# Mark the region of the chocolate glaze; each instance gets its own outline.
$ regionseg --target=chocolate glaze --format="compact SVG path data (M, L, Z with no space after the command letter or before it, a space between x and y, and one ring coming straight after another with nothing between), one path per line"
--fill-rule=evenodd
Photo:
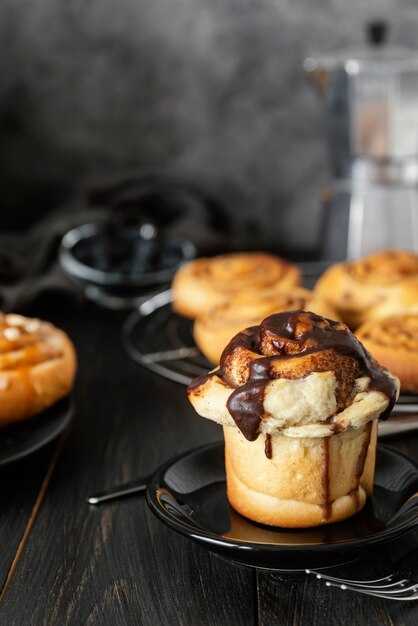
M208 373L210 374L205 374L198 377L197 377L190 382L188 386L188 391L193 391L197 389L201 386L205 384L213 375L212 373ZM218 377L220 375L218 371L217 373Z
M280 313L267 317L260 326L251 327L236 335L224 350L219 368L211 374L194 380L188 389L194 390L213 375L217 375L230 385L236 387L226 376L226 364L238 348L260 352L267 355L249 362L249 378L245 384L235 389L227 401L227 408L237 425L248 440L255 440L258 436L260 423L264 416L264 407L263 402L265 389L269 381L276 377L272 369L274 362L297 358L327 350L333 350L337 353L355 358L359 366L360 376L366 376L370 378L369 390L375 390L383 393L389 401L388 406L379 418L386 419L389 415L396 399L396 384L371 356L363 346L344 324L327 319L310 312L300 311ZM336 423L335 432L339 430Z
M372 422L367 423L367 431L365 439L363 443L362 448L359 455L356 466L355 473L356 478L360 480L363 473L368 451L369 446L371 437L372 426Z
M272 459L272 447L271 436L270 434L266 434L265 441L265 454L268 459Z
M236 424L243 434L248 440L253 441L258 437L258 431L261 419L264 413L264 394L266 386L266 382L263 380L259 381L252 381L234 391L228 399L227 406Z
M323 502L321 506L323 513L323 521L330 519L332 512L332 502L330 499L330 477L329 473L330 459L330 441L329 437L323 437L323 471L322 476ZM359 487L361 477L363 473L369 447L372 429L372 422L369 422L366 427L365 437L357 462L355 470L355 476L357 480L357 486L350 491L348 495L353 499L356 511L358 511L360 504L358 487Z
M330 500L329 467L330 458L329 443L329 437L324 437L322 442L323 450L323 462L322 479L323 497L323 501L321 506L323 513L323 521L327 520L331 517L332 509L332 504Z

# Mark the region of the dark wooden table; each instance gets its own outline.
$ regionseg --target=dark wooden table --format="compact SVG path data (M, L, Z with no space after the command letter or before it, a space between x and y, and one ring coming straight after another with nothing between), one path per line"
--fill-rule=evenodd
M91 493L149 472L171 456L199 445L220 439L221 433L217 426L197 416L187 402L184 387L151 374L129 360L120 343L120 328L126 314L106 311L91 305L78 305L56 300L35 304L30 313L49 319L65 329L75 341L79 359L79 369L75 391L76 412L72 425L63 437L31 457L2 469L0 485L0 579L2 588L0 614L0 624L10 626L47 625L182 625L186 626L247 624L312 625L418 624L418 604L394 603L326 588L323 583L305 575L281 575L246 568L227 561L172 532L150 512L143 497L133 497L98 507L88 506L84 500ZM418 460L418 433L390 439L390 444ZM418 578L417 549L402 558L400 565ZM386 573L389 558L382 552L380 567ZM412 535L410 549L418 545L418 538Z

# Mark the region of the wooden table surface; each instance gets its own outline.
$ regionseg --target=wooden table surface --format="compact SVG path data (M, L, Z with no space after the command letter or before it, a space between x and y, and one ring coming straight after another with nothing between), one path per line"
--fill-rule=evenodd
M170 457L199 445L221 439L221 431L216 425L197 416L187 402L184 387L154 375L132 362L124 352L120 339L120 329L126 314L107 311L88 304L76 304L56 299L39 301L29 312L50 320L65 329L75 341L79 360L79 368L74 395L76 410L72 425L61 438L29 457L1 469L0 496L0 570L1 592L0 623L8 626L47 625L182 625L186 626L247 624L282 625L418 625L418 603L395 603L328 588L314 578L299 574L278 574L246 568L227 561L171 531L151 513L143 497L133 497L97 507L87 505L85 499L89 494L148 473ZM398 555L392 552L389 558L402 557L399 566L418 578L418 537L412 534L408 548ZM418 432L385 441L418 461ZM389 564L388 555L382 551L380 567L385 574Z

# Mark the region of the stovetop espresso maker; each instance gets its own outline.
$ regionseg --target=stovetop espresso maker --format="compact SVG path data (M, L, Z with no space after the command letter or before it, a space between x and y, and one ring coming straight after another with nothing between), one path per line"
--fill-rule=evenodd
M327 259L355 258L379 249L403 248L418 251L418 51L409 48L385 44L386 25L380 21L368 25L368 43L362 47L342 49L334 53L305 59L304 68L323 97L327 109L329 140L333 179L326 194L329 211L327 215L327 234L323 255Z

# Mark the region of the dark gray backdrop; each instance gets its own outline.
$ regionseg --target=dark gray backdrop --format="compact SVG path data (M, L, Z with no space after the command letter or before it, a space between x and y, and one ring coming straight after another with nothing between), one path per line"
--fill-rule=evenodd
M7 216L28 214L33 218L61 198L66 186L95 174L133 167L157 168L192 175L220 191L228 201L233 216L243 233L252 233L269 244L276 242L314 244L319 238L318 186L328 178L323 107L302 73L301 64L305 54L363 41L364 23L376 17L388 19L391 24L390 40L418 47L418 4L412 0L213 0L1 0L0 11L0 148L2 165L0 179L2 224L8 224Z

